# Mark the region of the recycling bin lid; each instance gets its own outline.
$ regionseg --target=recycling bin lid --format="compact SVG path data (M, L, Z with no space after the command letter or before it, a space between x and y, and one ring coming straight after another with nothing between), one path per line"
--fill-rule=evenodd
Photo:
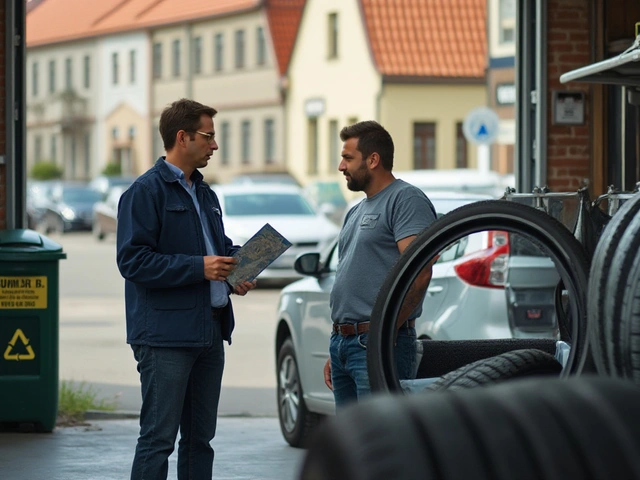
M26 256L25 254L38 260L47 259L59 259L66 258L66 254L62 250L62 246L43 235L35 231L27 229L16 229L12 230L0 230L0 260L15 260Z

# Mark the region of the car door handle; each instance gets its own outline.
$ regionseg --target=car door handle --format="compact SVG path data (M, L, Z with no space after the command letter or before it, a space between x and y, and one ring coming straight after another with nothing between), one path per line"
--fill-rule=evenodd
M441 293L444 289L444 287L443 286L435 285L437 286L432 286L427 289L427 293L431 295L438 294L436 293Z

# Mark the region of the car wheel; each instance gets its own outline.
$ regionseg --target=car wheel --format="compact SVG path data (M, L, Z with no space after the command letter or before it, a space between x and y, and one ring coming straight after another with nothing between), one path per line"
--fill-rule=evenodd
M630 382L597 376L582 376L569 379L531 379L512 382L481 389L424 393L403 397L383 395L347 408L337 417L327 419L314 437L302 465L300 480L340 480L435 479L444 480L467 479L548 479L581 480L587 478L640 479L640 462L636 459L640 445L640 417L635 414L640 397L640 390Z
M550 375L558 376L562 369L561 365L554 356L541 350L530 349L512 351L474 362L446 374L428 386L427 390L435 391L442 390L452 390L475 387L498 383L510 379L533 376Z
M290 337L282 345L278 353L277 366L277 396L279 423L283 436L289 445L296 447L305 447L308 438L322 416L311 412L307 408L303 396L303 392L294 348Z
M565 376L582 372L587 359L587 342L586 297L589 267L589 261L583 246L562 223L544 212L525 205L503 200L491 200L466 205L450 212L437 220L420 234L407 248L385 278L372 309L367 359L371 388L375 391L402 391L393 359L393 343L396 321L409 288L427 263L437 254L454 242L473 233L489 230L500 230L518 233L531 239L544 249L546 254L553 260L568 293L568 316L570 320L571 352L561 375Z
M100 226L95 220L93 223L92 231L93 229L93 234L96 239L100 241L104 240L105 236L105 235Z
M590 344L597 369L601 374L616 374L615 362L610 362L607 358L607 352L613 349L613 330L617 328L616 323L620 318L620 304L612 304L613 311L607 311L606 302L607 297L617 296L617 288L621 282L625 282L631 265L627 264L616 265L623 270L615 270L613 264L614 257L628 226L640 211L640 193L626 201L613 217L601 235L592 260L588 289L588 320L590 324Z

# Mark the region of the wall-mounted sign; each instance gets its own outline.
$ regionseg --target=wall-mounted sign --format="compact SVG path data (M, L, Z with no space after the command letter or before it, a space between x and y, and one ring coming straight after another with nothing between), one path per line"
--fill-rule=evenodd
M325 110L325 102L323 98L313 98L305 101L304 105L304 109L306 116L311 117L317 117L323 114Z
M465 117L463 123L463 134L467 140L475 144L492 144L498 135L499 125L499 118L494 111L486 107L479 107L470 111Z
M573 91L553 91L553 124L566 125L582 125L584 122L584 105L585 101L583 92Z
M514 105L516 101L516 90L514 84L496 84L496 103L499 105Z

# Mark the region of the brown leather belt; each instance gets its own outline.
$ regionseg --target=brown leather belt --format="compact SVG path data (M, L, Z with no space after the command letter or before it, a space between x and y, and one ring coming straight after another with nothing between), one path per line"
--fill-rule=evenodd
M370 322L360 322L355 324L349 323L337 323L333 324L333 332L339 334L343 336L348 336L365 333L369 331ZM407 321L400 328L406 327L411 328L415 328L415 319Z

